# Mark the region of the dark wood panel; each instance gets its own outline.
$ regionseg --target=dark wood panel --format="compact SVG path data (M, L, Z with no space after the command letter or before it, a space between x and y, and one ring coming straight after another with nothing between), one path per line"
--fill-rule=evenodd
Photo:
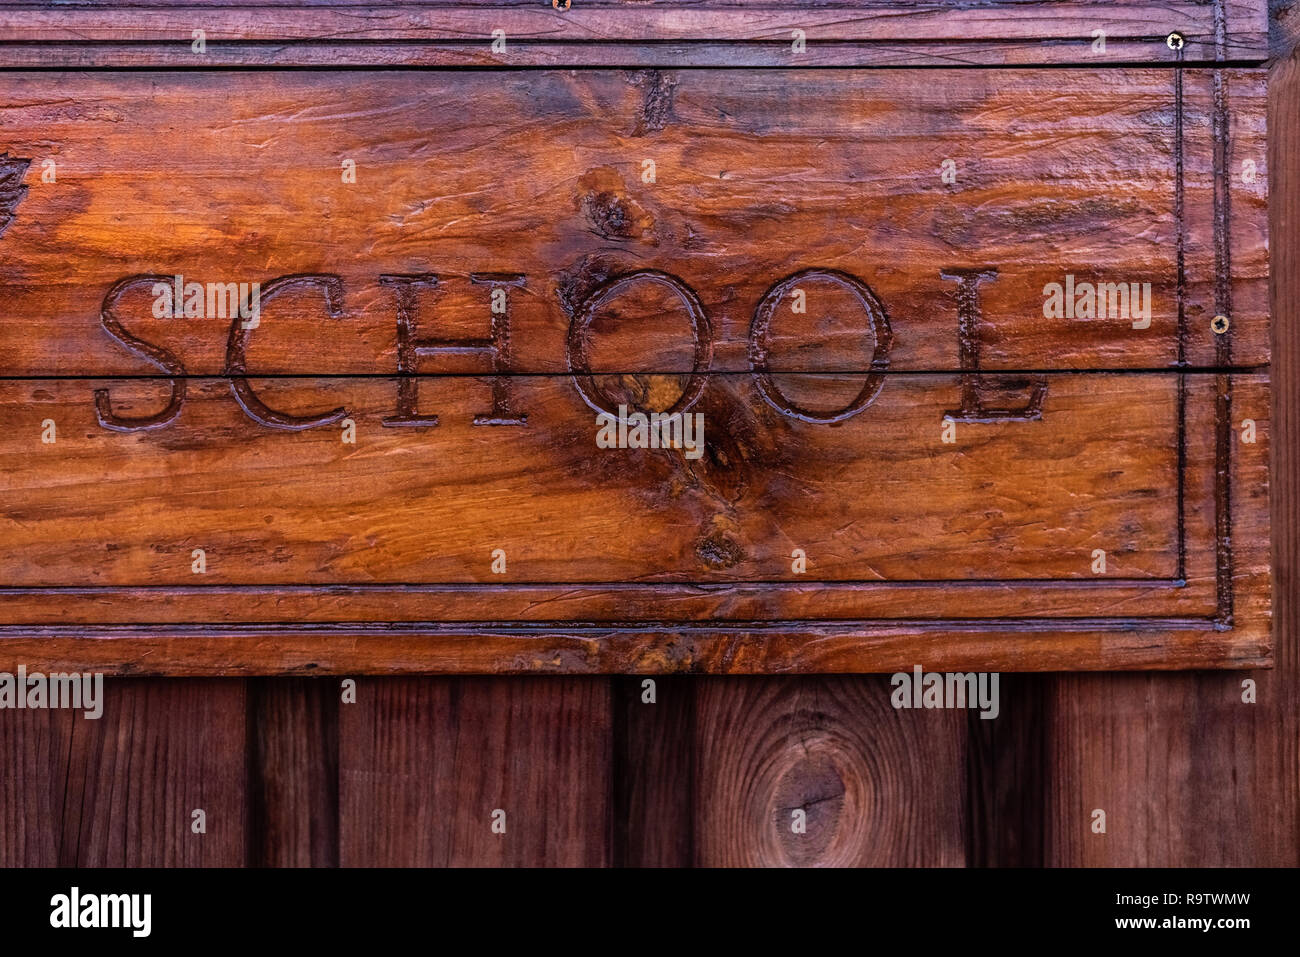
M43 63L121 65L206 62L224 64L315 63L482 65L628 63L628 46L646 62L659 63L674 56L687 62L728 65L776 62L801 65L892 62L925 63L1172 61L1179 54L1188 59L1264 59L1266 38L1266 0L1226 0L1222 2L991 2L974 5L948 0L921 3L767 2L559 2L471 3L268 3L256 7L219 3L155 3L115 9L106 3L80 4L75 15L52 4L31 3L0 12L0 28L8 39L0 65ZM202 22L208 44L199 56L192 47L191 32ZM1186 41L1177 50L1164 41L1175 31ZM495 29L506 33L505 48L491 46ZM803 32L806 46L796 49L792 41L795 29Z
M695 702L698 678L657 676L650 678L619 678L612 681L613 715L613 744L611 864L621 867L690 867L694 859L694 786L696 761Z
M0 371L10 375L295 374L449 372L805 371L1249 367L1268 363L1266 162L1262 71L1117 70L401 72L3 73L0 99L9 102L0 139L8 220L0 246L7 301L0 323ZM202 318L156 318L154 283L179 275L204 287ZM256 329L230 318L207 284L261 284ZM1231 311L1227 332L1215 333L1211 318ZM356 183L344 182L343 161L356 163Z
M70 710L0 710L0 758L6 762L7 771L0 779L0 865L6 868L25 867L53 867L76 858L77 836L75 827L65 840L65 803L70 743L75 723L85 719Z
M340 863L345 866L591 866L608 863L610 796L611 703L607 679L575 678L515 680L414 678L358 681L356 705L340 704ZM504 811L505 833L493 832L495 811Z
M1245 675L1079 676L1057 678L1051 709L1053 769L1049 818L1049 863L1060 866L1297 866L1296 793L1294 750L1293 675L1252 673ZM1243 703L1243 681L1258 683L1258 703ZM1093 831L1095 811L1105 811L1105 834Z
M959 866L965 862L965 793L950 783L962 780L965 766L965 714L957 711L895 710L890 703L891 687L887 678L797 678L781 680L701 679L696 683L695 857L700 866ZM796 811L804 812L803 833L794 830Z
M250 725L250 777L248 789L251 866L304 867L338 866L339 857L338 716L342 692L340 679L261 679L248 681L248 718Z
M6 866L124 867L239 866L247 862L247 761L245 684L240 680L140 681L108 678L104 683L104 714L96 720L65 710L0 710L0 752L16 771L4 774L0 792L0 818L4 823L0 860ZM206 833L194 833L195 809L204 811Z
M1048 791L1051 776L1050 729L1047 725L1051 702L1046 697L1055 689L1055 676L1004 673L999 676L999 713L995 720L981 717L978 710L969 711L966 730L967 763L965 773L968 830L967 865L975 867L1042 867L1046 859Z

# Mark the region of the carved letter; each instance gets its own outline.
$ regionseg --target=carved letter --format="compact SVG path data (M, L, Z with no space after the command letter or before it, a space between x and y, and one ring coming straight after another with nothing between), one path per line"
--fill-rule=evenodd
M101 325L110 336L134 355L144 359L170 375L171 395L167 406L154 416L132 417L121 416L113 413L108 389L95 389L94 398L97 421L105 429L122 432L161 428L171 423L180 413L186 392L185 368L178 358L167 349L149 343L130 334L122 325L115 312L118 302L131 289L141 285L152 289L154 283L170 283L171 277L156 275L138 275L121 280L110 289L103 302L101 313Z
M957 282L960 362L962 373L962 407L946 414L955 421L981 423L1008 420L1028 421L1040 419L1047 386L1046 378L1012 380L1013 387L1030 389L1027 405L1019 409L987 409L981 392L979 327L980 319L980 307L978 285L982 280L996 278L997 272L993 269L956 269L940 271L943 279Z
M666 288L673 292L685 307L691 327L694 346L694 357L691 377L677 401L663 413L667 415L687 412L698 400L707 382L706 374L712 360L713 344L711 324L696 294L682 281L664 272L646 269L632 272L610 279L598 287L575 309L568 333L567 350L568 367L581 397L595 412L617 415L617 403L601 404L602 400L609 401L596 384L590 370L588 328L601 308L637 282L646 282Z
M772 286L760 301L751 323L749 339L749 361L759 393L770 406L785 415L807 422L828 424L846 420L860 412L872 403L883 386L892 343L892 334L884 308L867 285L849 274L834 270L810 269L792 275ZM874 342L870 371L857 397L847 407L829 412L818 412L805 409L797 405L780 392L769 370L769 357L771 342L771 323L779 305L789 290L801 284L819 280L828 281L850 292L858 300L868 321Z
M380 283L395 287L397 297L398 363L399 381L397 414L382 421L383 426L435 427L439 422L438 415L422 415L418 410L419 381L416 375L421 357L443 354L488 354L492 360L493 373L499 373L492 380L492 411L474 416L474 425L524 425L528 417L512 410L508 392L510 362L509 319L507 310L495 307L504 297L504 287L522 287L526 284L523 274L471 274L471 283L493 286L492 306L489 310L491 337L486 339L417 339L417 292L419 288L434 289L439 279L433 274L380 276Z
M246 379L246 353L253 326L246 324L237 311L230 328L227 347L225 375L230 377L232 390L237 402L250 418L262 425L283 430L298 431L335 422L349 414L343 406L318 415L297 416L272 409L260 400ZM319 288L324 294L328 316L332 319L342 318L343 281L338 276L323 274L299 274L280 277L269 282L261 293L261 304L267 303L283 292L296 288Z

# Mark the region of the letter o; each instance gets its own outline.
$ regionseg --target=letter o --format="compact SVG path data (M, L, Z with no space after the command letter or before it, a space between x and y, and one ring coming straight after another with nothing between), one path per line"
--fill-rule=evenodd
M749 342L750 367L759 393L770 406L779 412L805 422L827 424L844 421L860 412L873 402L883 387L893 338L884 307L866 284L852 275L837 270L815 269L801 271L779 281L768 290L757 307L751 324ZM800 407L779 391L772 377L768 363L771 344L771 323L778 307L792 288L811 280L825 280L847 290L858 300L868 320L875 342L875 347L868 376L858 396L845 408L831 412L816 412Z
M616 410L602 405L601 400L608 401L590 371L588 328L601 308L637 282L649 282L672 291L684 305L691 325L694 347L694 358L691 377L681 395L665 414L684 413L697 402L707 382L705 375L712 361L713 349L712 326L703 306L693 290L679 279L661 271L646 269L627 273L609 280L597 287L577 308L570 324L567 341L567 363L578 392L589 407L599 413L617 414Z

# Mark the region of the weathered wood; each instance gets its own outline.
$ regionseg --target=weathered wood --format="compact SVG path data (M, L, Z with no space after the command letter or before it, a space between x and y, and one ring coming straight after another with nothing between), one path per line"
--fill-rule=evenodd
M1001 674L999 678L999 711L996 719L983 718L978 710L970 711L966 726L966 819L968 824L967 865L977 867L1042 867L1045 862L1045 843L1049 828L1046 818L1052 764L1046 720L1051 711L1047 696L1054 687L1054 675Z
M239 367L258 374L568 372L583 355L595 371L748 371L759 345L771 369L802 371L890 370L1118 368L1249 367L1268 363L1266 166L1261 71L1113 70L764 71L421 73L0 74L1 145L13 182L27 182L0 243L7 306L0 318L0 371L8 375L219 375ZM261 283L265 315L232 346L229 318L155 319L153 280L179 274L194 283ZM1047 284L1149 284L1150 327L1110 288L1102 318L1048 317ZM418 356L398 365L400 283L382 276L436 274L437 288L410 287L412 339L477 340L477 352ZM773 303L768 322L760 305L772 290L806 293L806 314ZM505 342L488 349L493 288L503 293ZM871 298L893 334L886 342L866 313ZM1210 319L1231 304L1231 329L1217 336ZM1228 153L1215 156L1217 125L1231 123ZM712 352L707 364L694 351L692 324ZM666 271L671 281L622 278L645 270ZM343 161L356 162L356 183L344 183ZM955 183L943 182L944 160L952 160Z
M244 681L143 681L110 679L104 682L104 709L99 719L86 719L80 711L0 710L0 753L16 772L0 776L0 862L5 866L117 867L240 866L247 861L245 694ZM194 833L194 810L204 810L206 833Z
M703 679L697 682L696 713L695 842L696 864L703 866L959 866L965 862L965 796L960 789L938 783L958 780L964 771L965 716L959 712L896 710L890 704L891 685L886 678L804 678L780 680ZM795 811L804 811L803 832L794 830Z
M1244 675L1107 676L1071 676L1058 679L1051 704L1053 773L1049 795L1049 864L1064 866L1184 867L1189 866L1295 866L1297 861L1296 780L1285 772L1295 770L1295 721L1285 713L1295 680L1291 675L1256 673ZM1105 834L1093 831L1094 811L1105 811ZM1257 685L1255 704L1243 701L1247 680Z
M0 652L30 661L81 661L122 671L856 671L905 667L1248 667L1269 661L1266 443L1237 443L1246 419L1267 420L1268 320L1261 72L1124 68L1104 71L684 71L676 72L3 74L6 310L0 322L6 489ZM598 449L593 413L620 405L703 416L705 442L691 451ZM256 315L156 318L175 275L200 283L264 283ZM1104 318L1088 310L1084 286L1109 289ZM185 134L156 136L184 115Z
M584 678L517 680L419 678L358 681L356 704L340 704L340 862L344 866L597 866L608 862L611 701L607 680ZM493 830L495 811L504 811L504 833Z
M695 701L699 680L685 677L615 678L611 687L613 712L611 865L618 867L690 867L694 857L694 781L696 758Z
M1049 746L1054 757L1048 830L1049 863L1071 866L1296 866L1300 859L1300 665L1297 643L1297 569L1300 565L1297 506L1297 453L1300 448L1300 339L1294 319L1300 290L1300 245L1296 239L1300 215L1300 132L1294 101L1300 89L1300 65L1291 51L1270 75L1270 162L1272 174L1273 293L1277 358L1269 439L1274 450L1273 480L1277 634L1274 670L1237 675L1113 676L1104 681L1078 676L1058 679L1049 691ZM1106 811L1106 834L1092 831L1092 811ZM1246 682L1253 683L1253 702L1247 702Z
M248 794L251 866L309 867L337 866L339 857L338 718L341 683L336 679L261 679L248 682L248 720L250 725Z
M51 3L29 3L0 11L0 65L299 65L304 64L543 65L812 65L1025 62L1172 62L1180 53L1186 60L1263 60L1267 46L1266 0L1221 0L1217 2L987 2L976 5L950 0L910 3L726 0L645 4L634 0L564 0L561 11L543 0L455 3L271 3L252 8L232 3L160 3L141 8L115 8L108 3L82 3L74 13ZM205 30L205 47L197 51L191 35L196 28ZM1172 32L1185 39L1177 50L1165 42ZM504 31L505 47L491 45L496 30ZM803 45L795 47L795 30L803 31Z

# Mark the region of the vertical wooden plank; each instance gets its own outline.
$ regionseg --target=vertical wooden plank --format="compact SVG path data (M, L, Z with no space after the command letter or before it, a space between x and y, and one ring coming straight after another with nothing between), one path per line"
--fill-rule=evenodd
M246 797L246 682L235 679L108 679L105 685L107 703L103 719L74 722L67 788L64 801L65 839L75 836L75 845L63 847L60 863L81 866L196 866L219 867L242 866L247 860ZM192 832L194 810L205 811L206 833Z
M74 722L85 720L81 716L65 710L0 710L0 758L6 770L0 777L0 867L53 867L59 864L64 843L63 792L66 786L69 751Z
M5 866L238 866L246 863L246 795L245 686L243 680L109 679L104 682L104 715L95 721L67 711L0 711L0 758L17 771L0 784L0 818L5 824L0 860ZM206 813L206 834L192 832L192 812L200 808Z
M966 837L964 780L967 714L956 710L896 710L891 706L889 678L882 676L761 679L711 678L699 680L696 697L695 863L704 866L953 866L964 864ZM806 813L806 833L792 832L793 810Z
M1300 51L1292 46L1269 75L1269 166L1271 173L1270 231L1274 240L1272 265L1274 350L1273 389L1272 527L1275 670L1260 679L1261 701L1267 703L1276 722L1266 751L1260 757L1260 775L1270 784L1264 799L1272 801L1262 809L1277 813L1279 849L1271 858L1273 864L1300 866L1300 118L1295 107L1300 94Z
M1242 704L1242 674L1068 676L1056 681L1053 736L1055 745L1049 846L1050 863L1066 866L1281 866L1294 863L1296 851L1295 780L1285 781L1271 753L1288 747L1282 739L1288 723L1278 706L1289 682L1283 675L1250 674L1259 683L1259 704ZM1093 811L1105 811L1106 833L1092 831Z
M249 806L250 820L250 863L255 866L326 867L338 865L338 713L341 678L266 678L249 680L250 758Z
M358 680L358 703L340 705L340 861L343 866L594 866L608 863L611 720L610 679L548 676L510 679L476 678L402 678ZM493 812L505 810L506 833L493 832Z
M647 867L689 867L693 860L694 692L699 679L679 676L653 678L617 678L612 685L614 722L613 743L613 821L611 856L614 866ZM654 701L648 701L646 682L653 681Z
M1041 867L1044 861L1044 816L1049 770L1045 722L1048 690L1052 687L1052 676L1002 673L999 680L1000 710L996 719L982 719L976 711L968 716L967 791L969 834L967 858L968 866L993 867Z

